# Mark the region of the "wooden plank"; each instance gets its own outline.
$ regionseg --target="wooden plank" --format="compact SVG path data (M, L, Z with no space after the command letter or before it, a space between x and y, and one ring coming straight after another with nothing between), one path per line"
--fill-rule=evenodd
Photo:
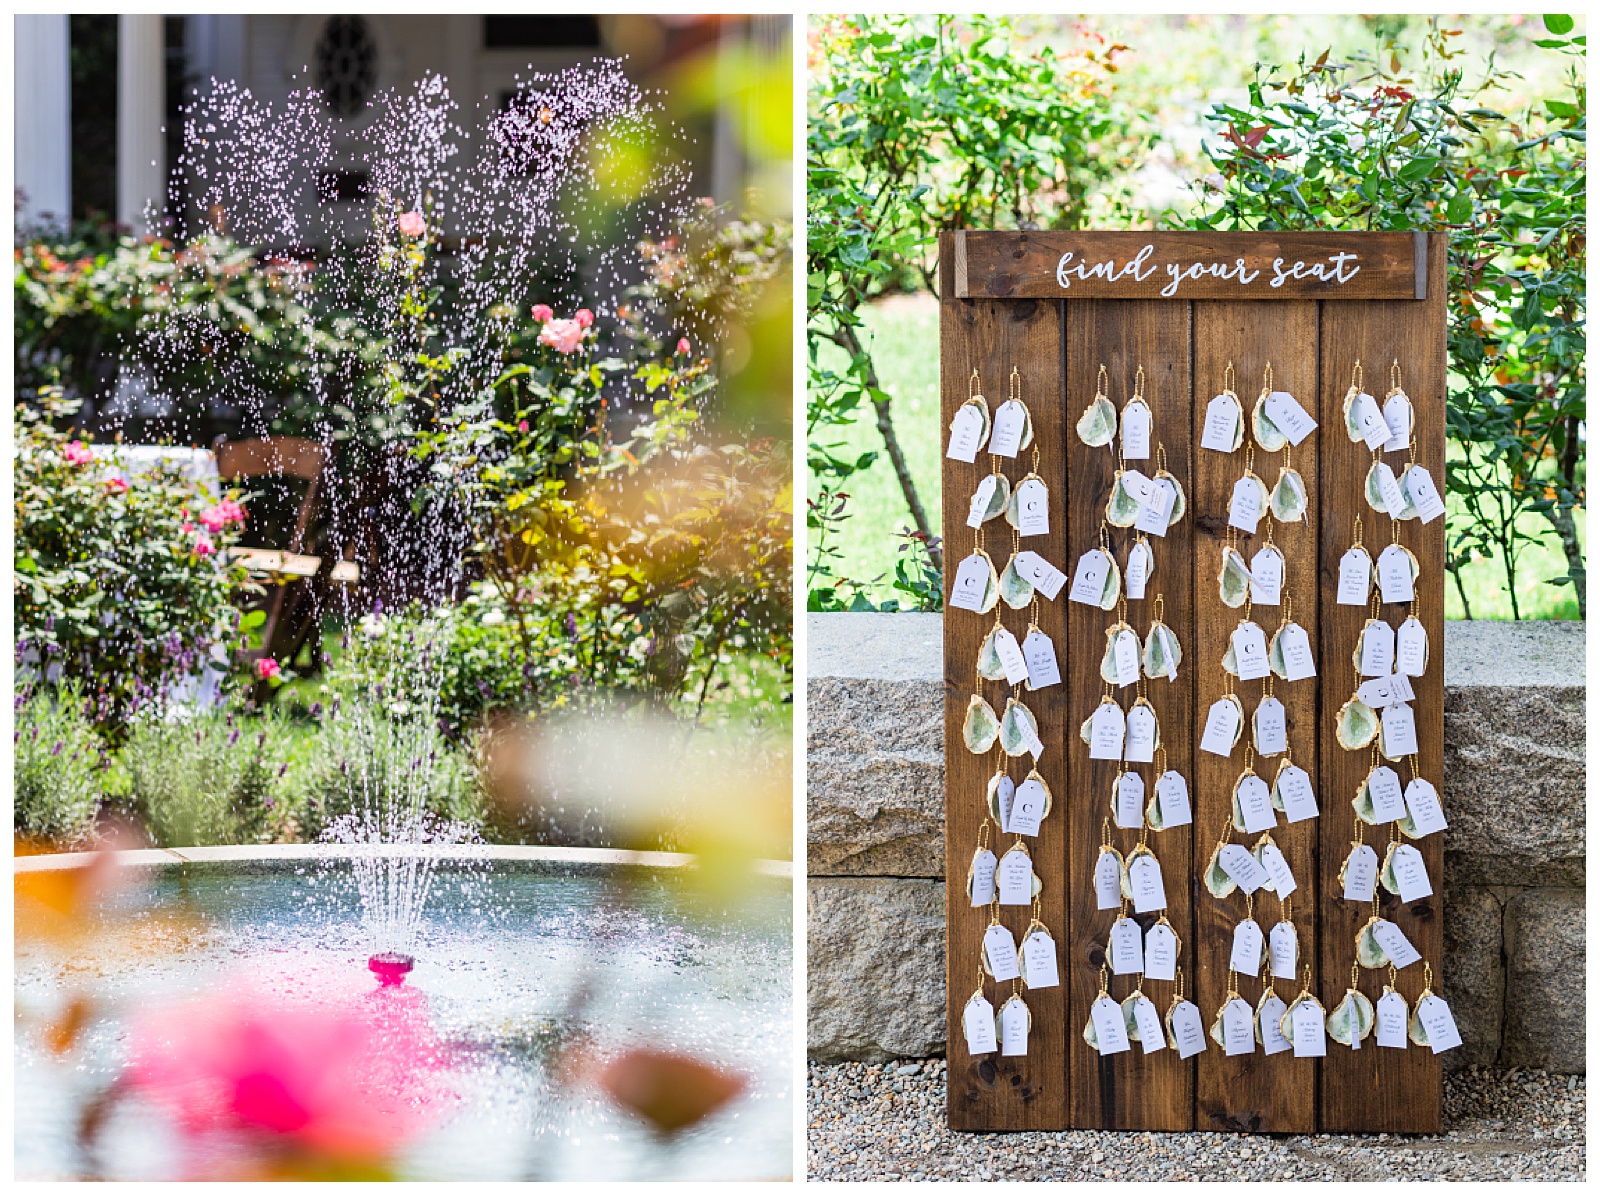
M1299 446L1268 455L1247 432L1240 450L1226 454L1196 447L1193 498L1195 514L1194 583L1196 630L1186 665L1191 665L1197 730L1202 726L1210 705L1231 690L1242 702L1248 727L1230 759L1197 751L1194 773L1197 870L1203 870L1220 835L1252 849L1260 835L1234 832L1230 823L1232 791L1249 758L1254 713L1267 688L1266 680L1239 681L1225 675L1220 664L1239 621L1252 619L1270 639L1289 611L1316 644L1318 515L1315 506L1319 433L1313 433ZM1201 428L1210 398L1222 391L1229 362L1236 368L1236 390L1248 421L1270 362L1274 387L1291 393L1313 414L1317 409L1317 304L1312 300L1269 305L1215 302L1194 303L1195 426ZM1315 1130L1316 1060L1287 1053L1228 1056L1212 1041L1197 1061L1197 1127L1228 1131L1305 1132ZM1264 516L1254 536L1236 530L1233 543L1247 563L1270 537L1285 559L1284 605L1229 608L1219 599L1218 580L1222 549L1230 541L1227 515L1232 489L1249 464L1270 490L1289 460L1305 481L1313 504L1304 523L1281 525ZM1219 901L1202 887L1196 889L1196 999L1208 1026L1227 995L1233 929L1250 914L1266 935L1285 915L1285 905L1263 888L1249 902L1241 890ZM1288 915L1299 936L1302 962L1315 964L1317 832L1315 819L1289 824L1281 815L1272 836L1289 863L1299 887L1289 898ZM1316 680L1289 683L1273 678L1272 692L1285 706L1291 759L1316 778ZM1259 977L1239 977L1236 990L1254 1007L1266 986ZM1284 757L1254 757L1253 770L1270 786ZM1294 1000L1299 984L1268 980L1287 1004Z
M1049 1130L1066 1128L1069 1048L1066 986L1020 990L1034 1018L1026 1059L968 1055L962 1032L962 1013L977 984L983 932L989 921L988 910L971 908L964 888L986 808L986 784L1001 752L980 759L964 747L963 718L976 682L998 715L1011 691L1003 682L976 681L975 666L980 645L995 616L945 609L947 947L946 952L949 1035L948 1120L955 1130ZM1064 450L1067 428L1060 403L1060 305L1039 301L1016 303L957 301L941 305L942 430L967 398L969 373L976 367L992 412L1005 399L1012 366L1022 371L1022 399L1029 405L1040 455L1038 471L1050 490L1051 535L1022 542L1060 565L1066 489ZM1040 916L1061 950L1065 943L1068 878L1066 838L1069 797L1065 762L1062 687L1020 694L1037 718L1045 753L1038 766L1055 800L1037 838L1025 839L1043 886ZM982 453L973 465L944 460L943 517L945 588L947 597L956 567L974 545L974 532L965 525L970 497L995 460ZM1067 664L1063 597L1038 604L1038 624L1054 641L1065 671ZM1012 551L1011 527L1000 517L984 525L984 545L1002 572ZM1031 922L1027 909L1002 906L999 919L1019 941ZM1001 602L1000 619L1021 641L1027 633L1029 610L1014 611ZM997 460L1014 485L1029 471L1032 455L1027 450L1018 460ZM983 991L998 1011L1014 988L985 979ZM1013 781L1021 784L1032 764L1024 757L1006 764ZM991 847L1001 856L1016 839L991 830ZM943 267L954 256L951 238L942 244Z
M1357 932L1369 917L1369 906L1343 901L1337 876L1350 847L1353 818L1351 799L1370 768L1369 751L1345 751L1336 743L1334 722L1353 685L1352 654L1368 611L1333 603L1340 558L1351 543L1353 514L1362 514L1366 543L1375 556L1390 540L1390 522L1367 507L1362 486L1372 456L1343 433L1341 409L1355 359L1365 366L1367 389L1381 401L1387 391L1390 362L1398 358L1418 415L1417 458L1437 482L1443 479L1446 376L1445 236L1433 233L1428 241L1428 302L1349 304L1328 302L1322 306L1322 507L1329 516L1322 529L1321 773L1322 1001L1331 1008L1342 998L1350 977ZM1320 1092L1322 1129L1335 1132L1374 1131L1433 1133L1440 1129L1440 1072L1438 1060L1427 1048L1386 1049L1369 1042L1356 1052L1330 1042ZM1413 612L1427 629L1431 650L1427 674L1414 682L1421 774L1438 788L1442 774L1444 520L1424 526L1414 520L1400 524L1399 539L1422 564ZM1443 833L1415 842L1423 854L1435 895L1408 905L1379 888L1381 915L1397 923L1434 969L1435 989L1448 992L1451 980L1441 960ZM1398 972L1398 987L1413 1006L1422 987L1423 964ZM1381 995L1388 971L1361 971L1361 986L1371 1000ZM1363 828L1365 840L1383 857L1388 839L1387 829ZM1409 606L1383 604L1378 615L1397 627ZM1408 764L1394 764L1404 782L1411 778ZM1404 464L1403 454L1384 455L1391 466Z
M1314 298L1363 299L1413 299L1416 285L1414 251L1411 233L1148 231L1053 231L1019 232L966 231L957 296L1004 298L1223 300L1281 301Z
M1106 631L1118 616L1085 605L1067 603L1066 626L1072 650L1068 680L1070 708L1065 724L1072 784L1069 847L1073 881L1068 948L1071 1005L1067 1032L1074 1049L1070 1119L1074 1128L1180 1130L1192 1128L1194 1069L1169 1048L1147 1056L1136 1042L1127 1053L1102 1057L1080 1040L1098 989L1108 933L1116 912L1097 910L1091 876L1120 763L1091 760L1078 730L1104 694L1099 672ZM1069 537L1060 566L1070 574L1079 555L1097 544L1115 469L1115 449L1087 447L1072 430L1094 396L1099 365L1107 367L1110 397L1120 412L1142 364L1154 420L1153 439L1165 445L1169 469L1188 490L1190 427L1189 335L1187 306L1146 301L1084 302L1066 304L1066 419L1068 431ZM1189 641L1191 520L1186 518L1165 538L1150 538L1156 566L1144 600L1128 602L1127 619L1143 640L1153 619L1157 594L1164 596L1164 618L1186 649ZM1146 835L1163 871L1169 921L1179 933L1185 980L1191 979L1192 936L1189 889L1194 876L1189 825ZM1155 708L1169 767L1189 777L1191 712L1188 679L1182 671L1177 682L1155 681L1144 686ZM1143 990L1163 1015L1173 998L1175 982L1146 981ZM1123 568L1136 535L1132 529L1109 529L1115 558ZM1111 842L1125 855L1139 842L1140 832L1111 828ZM1133 991L1135 976L1114 977L1110 992L1119 1002ZM1132 764L1152 793L1156 766ZM1136 688L1115 689L1125 708L1134 701ZM1148 474L1156 469L1153 461L1132 464ZM1146 931L1158 914L1137 917Z

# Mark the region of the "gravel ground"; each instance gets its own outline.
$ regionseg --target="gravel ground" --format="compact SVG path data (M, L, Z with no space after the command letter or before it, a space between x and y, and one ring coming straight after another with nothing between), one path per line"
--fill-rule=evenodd
M811 1064L808 1073L808 1178L819 1180L964 1180L1385 1181L1389 1180L1584 1181L1585 1078L1529 1070L1472 1068L1444 1077L1444 1132L1443 1136L1339 1135L1284 1136L1201 1133L1121 1133L1090 1131L1002 1134L956 1134L945 1126L945 1065L942 1059L880 1063Z

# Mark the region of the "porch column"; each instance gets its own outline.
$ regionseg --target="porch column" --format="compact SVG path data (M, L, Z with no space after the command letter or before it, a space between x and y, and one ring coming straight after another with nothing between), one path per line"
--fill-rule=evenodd
M47 223L64 226L70 218L71 153L69 19L65 14L15 15L14 138L15 185L21 204L16 214L20 225Z
M165 152L162 128L164 122L165 74L163 17L158 14L118 15L118 106L117 221L140 234L149 232L145 206L151 205L158 214L165 209Z

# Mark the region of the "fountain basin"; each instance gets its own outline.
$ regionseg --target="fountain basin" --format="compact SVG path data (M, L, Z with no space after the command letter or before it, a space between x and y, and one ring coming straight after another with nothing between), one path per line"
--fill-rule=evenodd
M788 1177L792 1170L791 882L787 863L765 864L735 903L713 903L695 890L692 858L608 850L470 846L446 848L404 988L375 986L348 860L363 847L228 847L126 852L119 861L135 887L111 904L142 933L73 947L21 945L16 960L19 1019L15 1052L15 1156L17 1177L175 1178L186 1170L170 1119L147 1105L123 1104L102 1135L99 1162L87 1168L75 1140L75 1120L87 1094L127 1069L131 1030L140 1011L205 999L241 976L307 999L336 994L410 996L445 1048L442 1076L453 1101L395 1160L397 1174L419 1179L735 1179ZM666 1139L586 1080L569 1046L598 1059L639 1048L686 1056L739 1076L743 1086L724 1108L682 1133ZM46 1048L39 1020L75 992L90 997L94 1014L71 1055L59 1058ZM15 860L18 874L82 863L79 855Z

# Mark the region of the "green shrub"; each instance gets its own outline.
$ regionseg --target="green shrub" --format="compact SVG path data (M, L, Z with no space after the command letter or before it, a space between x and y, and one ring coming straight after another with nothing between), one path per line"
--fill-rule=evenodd
M29 695L16 713L14 761L14 821L16 834L51 844L52 848L69 848L86 842L92 832L101 797L102 746L85 714L81 689L73 682L56 689L40 688Z
M240 720L233 714L214 709L182 720L143 719L135 723L119 759L134 807L142 815L153 838L161 846L238 844L272 839L272 814L284 789L277 783L284 773L282 736L276 719L270 716Z

